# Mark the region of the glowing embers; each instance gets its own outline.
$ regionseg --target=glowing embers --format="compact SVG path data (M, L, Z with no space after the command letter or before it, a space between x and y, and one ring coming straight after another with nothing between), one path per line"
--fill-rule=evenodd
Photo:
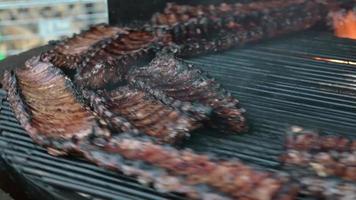
M335 35L338 37L345 38L356 39L356 13L352 11L350 11L346 13L344 12L336 12L332 13L332 21L334 29Z
M314 60L327 62L341 64L353 65L356 66L356 62L352 61L337 59L329 58L317 57L313 57Z

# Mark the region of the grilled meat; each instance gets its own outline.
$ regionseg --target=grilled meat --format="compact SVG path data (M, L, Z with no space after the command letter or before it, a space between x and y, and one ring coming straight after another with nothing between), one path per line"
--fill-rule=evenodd
M298 175L297 178L300 182L301 190L300 189L301 194L314 197L318 199L329 200L351 200L356 199L356 184L354 183L341 180L324 178L309 176L305 176L305 177Z
M212 108L211 124L215 126L237 132L245 131L246 127L245 118L243 115L244 111L239 105L239 101L226 91L217 83L198 68L175 58L174 56L167 54L163 54L156 57L147 67L143 67L133 71L129 76L129 83L151 94L164 103L181 111L199 120L203 120L208 119L210 108Z
M49 61L57 67L64 69L76 69L81 60L83 55L87 52L90 47L96 43L106 38L112 37L116 34L121 32L125 32L125 30L121 28L117 27L110 26L103 24L99 24L91 27L89 29L79 34L75 34L73 37L66 39L62 41L58 44L51 50L42 54L40 58L44 61Z
M286 152L280 157L283 165L283 169L287 170L292 177L299 182L301 188L300 192L305 195L314 197L318 199L331 200L350 200L356 198L356 184L352 181L356 181L356 142L347 138L339 136L323 136L312 130L305 130L304 128L296 126L292 126L288 132L285 144Z
M124 173L126 175L136 177L139 182L146 185L151 185L157 190L162 193L173 192L184 195L190 199L217 200L229 200L230 198L206 184L195 184L188 181L186 177L172 172L165 166L159 166L155 163L147 161L155 158L159 160L164 152L177 156L179 155L173 153L178 151L171 147L165 147L155 144L155 141L145 135L141 135L136 133L120 133L109 138L97 137L92 137L82 141L78 145L84 157L88 160L104 168ZM152 145L152 147L162 148L167 151L157 151L153 148L149 149L145 147L147 145ZM137 148L141 148L140 145L142 145L142 151L138 151ZM175 158L179 161L179 157ZM292 195L290 192L288 195Z
M113 138L104 125L100 124L92 113L84 107L79 96L74 89L69 79L64 76L60 70L49 63L39 61L39 57L35 57L26 62L25 67L16 71L16 74L12 72L5 72L3 82L4 87L8 92L8 99L13 109L18 120L35 142L47 148L49 153L53 155L60 155L67 154L82 155L87 159L101 166L120 171L127 175L136 176L141 182L152 183L155 188L163 192L176 192L184 194L192 198L207 199L212 196L220 196L217 194L211 194L208 189L204 190L194 186L186 184L184 178L168 174L165 169L156 169L147 165L139 164L141 161L134 162L128 159L123 160L124 156L114 153L106 152L105 148ZM130 133L133 135L138 133Z
M85 98L87 102L95 113L106 122L111 129L116 131L123 132L128 132L139 133L139 130L130 122L124 117L114 112L111 109L107 104L107 101L103 96L99 96L98 94L93 91L89 90L82 90L83 97Z
M149 62L153 57L157 47L158 41L157 37L151 31L127 30L128 31L119 33L112 38L104 40L95 45L88 51L81 64L75 77L75 80L78 85L85 88L94 89L104 88L109 85L113 85L125 80L128 71L136 66L139 66Z
M156 139L172 143L197 127L199 123L209 121L213 126L236 132L240 132L246 129L244 110L239 107L239 102L204 73L195 67L166 54L159 55L146 67L136 68L152 59L155 53L164 47L179 46L178 55L185 56L226 49L233 46L308 28L324 18L327 8L321 1L292 0L284 1L273 0L263 6L259 3L213 6L199 6L195 7L171 5L163 14L157 14L150 29L143 30L111 27L100 25L63 42L47 53L29 60L24 68L11 73L5 72L3 84L8 91L8 98L17 118L35 142L47 148L52 155L69 154L79 155L105 168L120 171L127 175L136 176L140 182L149 183L162 192L175 192L183 194L192 199L206 199L283 200L294 199L298 191L298 186L287 177L272 173L256 170L238 161L228 161L205 155L200 155L186 149L180 150L167 146L157 144ZM356 181L356 142L347 138L321 135L303 131L301 135L287 137L287 151L282 157L286 168L295 171L305 194L327 199L355 199L355 184L347 181ZM49 61L63 69L78 69L75 80L80 87L95 89L111 86L128 81L130 86L121 87L111 91L83 91L84 96L90 103L95 114L85 107L69 79ZM320 177L340 177L338 181ZM297 174L304 170L308 176ZM111 134L106 125L116 132ZM142 130L146 135L139 134Z
M308 169L317 175L322 177L331 176L335 176L340 177L346 180L356 181L356 141L338 136L321 136L317 133L312 131L304 130L295 127L293 128L299 132L290 132L286 140L286 151L282 158L282 160L286 166L296 167L300 167L304 169Z
M305 130L300 127L292 127L287 136L285 145L288 150L304 151L313 152L311 151L324 152L332 151L341 152L349 152L356 151L356 141L345 137L332 135L327 135L321 136L318 132L311 130Z
M125 82L128 71L136 66L140 66L149 62L153 57L156 51L166 48L172 48L177 51L177 55L186 57L204 53L225 50L235 46L242 45L248 42L254 42L266 38L270 38L284 34L306 29L320 21L325 17L330 8L326 4L315 1L300 0L294 1L290 0L286 1L279 0L275 0L266 4L261 2L246 4L222 4L219 6L181 6L169 4L169 6L164 13L159 13L154 16L151 23L142 29L133 29L123 28L115 36L98 43L88 50L81 62L78 72L75 78L76 82L79 86L91 89L101 89L105 87L114 85L121 82Z
M100 42L93 46L89 50L84 47L86 54L81 60L78 72L75 78L76 82L79 86L91 89L99 89L116 84L122 81L124 82L128 71L133 68L148 63L153 57L155 52L163 48L178 48L177 56L190 56L209 52L213 52L227 49L237 45L241 45L247 42L253 42L264 38L268 38L287 33L303 30L315 24L323 18L327 10L326 6L315 1L297 0L299 1L287 1L275 0L267 4L263 3L239 4L235 5L223 4L217 7L213 6L200 6L194 7L173 5L166 9L166 13L156 14L151 23L142 29L134 29L122 28L115 36ZM62 55L55 52L50 55ZM54 62L57 64L62 65L62 62ZM54 61L65 59L51 59ZM68 47L65 44L59 47Z
M125 80L127 72L135 66L139 66L148 63L153 57L155 52L165 47L176 49L178 46L177 55L182 56L190 56L203 53L219 51L250 42L254 42L259 40L306 29L322 20L332 8L329 4L336 4L333 0L327 1L290 0L286 1L274 0L268 3L258 2L246 4L222 4L218 6L192 6L169 4L164 13L158 13L152 18L152 22L142 29L135 29L112 27L102 25L92 28L88 31L65 41L56 46L55 49L43 55L44 61L50 61L59 67L73 69L80 68L75 78L76 82L79 86L91 89L98 89L113 85Z
M218 6L211 5L203 6L202 5L196 6L169 4L163 13L158 13L153 16L152 23L157 29L163 29L171 34L172 41L176 43L180 48L178 55L183 56L190 56L210 52L225 50L232 47L242 45L249 42L254 42L262 39L269 38L306 29L319 22L324 19L330 7L318 1L298 0L290 0L286 1L282 0L272 0L267 3L263 2L254 2L246 4L222 4Z
M152 183L154 187L163 192L176 192L184 194L193 199L252 199L256 200L273 199L293 199L298 188L293 184L289 184L288 178L270 173L257 171L237 161L222 161L205 156L196 154L188 150L178 150L172 147L157 145L152 138L136 133L109 133L103 124L99 123L94 115L83 106L71 83L59 70L48 63L41 62L37 56L27 62L25 68L17 70L15 74L6 71L3 83L8 92L8 97L10 104L13 108L17 117L22 125L37 143L48 148L50 153L54 155L66 153L80 155L101 166L114 170L118 170L128 175L137 176L140 181Z
M243 4L238 3L234 4L229 4L223 3L219 5L199 5L195 6L185 5L179 5L172 3L168 3L163 13L158 13L154 14L151 20L153 25L170 30L176 42L178 38L184 39L198 36L207 35L211 32L223 29L228 30L238 30L240 26L244 26L253 23L259 23L263 20L274 17L278 15L280 16L290 14L295 14L299 11L312 6L318 10L320 9L320 3L316 1L296 0L272 0L267 3L262 1ZM269 24L272 26L275 24Z
M202 189L216 190L233 199L259 200L272 199L294 199L298 191L298 186L289 180L288 177L266 172L258 171L238 161L227 161L219 160L203 155L199 155L189 150L178 150L172 147L157 145L153 143L150 139L143 136L134 137L136 136L122 134L109 140L103 148L106 153L119 154L126 159L144 161L144 163L155 166L159 169L165 169L171 176L180 177L184 177L186 186L196 187L203 186ZM117 160L112 157L112 163L105 166L114 168ZM90 154L88 157L94 157L100 163L101 155ZM202 199L203 194L197 197Z
M341 177L346 180L351 180L356 181L356 152L324 152L312 153L304 151L288 150L283 157L283 161L285 165L292 166L296 166L311 170L319 176L323 177L328 176L336 176Z
M65 77L59 69L54 67L49 63L39 61L38 56L28 61L23 69L19 69L14 73L6 72L4 77L3 84L8 91L8 99L15 112L16 116L32 138L39 144L48 148L49 152L55 155L67 153L81 156L101 166L114 170L119 170L128 175L137 176L139 180L151 183L162 192L176 192L184 194L193 199L249 199L253 200L276 199L294 199L298 188L286 177L266 172L257 171L237 161L224 161L195 153L189 150L178 150L172 147L154 144L156 140L136 132L122 133L108 133L104 123L99 123L95 115L83 106L79 97L68 78ZM113 93L114 97L123 93Z
M322 174L316 174L311 171L307 167L298 165L289 164L284 166L283 170L286 170L292 179L297 181L300 187L300 194L309 197L313 197L313 199L332 200L351 200L355 199L356 195L356 185L354 181L349 181L339 177L327 177L319 176Z
M38 143L42 144L50 149L54 153L63 153L73 150L73 142L89 135L94 131L98 134L108 135L108 131L100 128L100 125L90 111L83 107L81 101L75 91L70 80L62 74L60 70L49 63L41 62L38 57L34 57L26 62L25 67L16 70L16 74L12 72L5 72L3 82L4 87L8 92L8 99L14 111L16 116L20 123L26 130L31 137ZM60 148L60 152L55 150Z
M90 102L91 106L98 115L103 119L116 131L135 131L139 130L149 135L160 139L160 142L175 143L185 136L189 135L189 132L195 129L199 126L199 122L169 107L142 91L124 86L111 91L100 91L96 94L90 91L84 91L83 94Z

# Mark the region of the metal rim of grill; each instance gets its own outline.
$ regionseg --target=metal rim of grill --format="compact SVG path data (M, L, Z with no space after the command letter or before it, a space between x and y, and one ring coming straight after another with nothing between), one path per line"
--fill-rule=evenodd
M203 153L215 153L222 157L233 157L238 158L256 167L276 171L280 171L278 157L283 150L283 143L284 133L289 125L299 125L312 128L320 128L327 134L331 133L342 134L349 137L356 138L356 65L329 62L313 59L317 57L356 62L356 40L341 39L324 32L307 31L301 33L261 43L240 49L235 49L220 53L198 57L187 61L198 65L205 70L241 101L242 106L247 109L247 116L251 129L248 134L238 135L223 135L214 130L203 130L198 132L185 142L185 146ZM14 116L2 90L0 96L2 100L0 114L0 155L7 165L24 179L30 185L47 192L51 199L180 199L184 198L174 194L163 195L146 186L137 183L134 178L125 176L118 173L105 170L87 162L74 158L49 156L44 149L34 144L18 123Z

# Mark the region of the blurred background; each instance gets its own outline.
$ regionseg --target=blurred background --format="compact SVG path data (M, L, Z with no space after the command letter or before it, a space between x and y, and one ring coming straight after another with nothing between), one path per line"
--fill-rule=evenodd
M108 17L107 10L107 0L0 0L0 61L8 56L20 53L31 48L45 44L50 40L54 40L59 39L64 36L69 36L74 33L76 33L92 24L107 22Z

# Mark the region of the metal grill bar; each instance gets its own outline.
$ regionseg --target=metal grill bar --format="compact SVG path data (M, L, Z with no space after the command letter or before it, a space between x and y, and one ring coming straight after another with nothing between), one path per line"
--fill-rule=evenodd
M327 62L313 59L313 57L321 57L355 61L356 41L335 38L329 34L317 32L303 32L305 33L267 42L241 49L237 49L218 54L204 56L187 61L200 65L235 95L239 98L243 107L247 108L247 113L251 128L250 133L242 135L228 135L223 137L214 130L202 130L186 141L186 146L203 153L215 153L223 157L237 157L256 167L276 171L280 170L279 166L278 157L283 149L282 145L285 131L289 124L297 124L325 130L325 134L334 133L342 133L346 136L356 138L356 66L344 64ZM167 196L157 193L151 188L143 186L136 182L134 178L126 177L118 173L110 172L78 159L53 157L47 154L45 150L33 144L16 120L7 102L3 100L0 112L0 155L11 166L32 181L58 189L72 191L85 199L89 196L105 199L178 199L182 198L173 194ZM0 90L0 97L4 98L5 92Z

